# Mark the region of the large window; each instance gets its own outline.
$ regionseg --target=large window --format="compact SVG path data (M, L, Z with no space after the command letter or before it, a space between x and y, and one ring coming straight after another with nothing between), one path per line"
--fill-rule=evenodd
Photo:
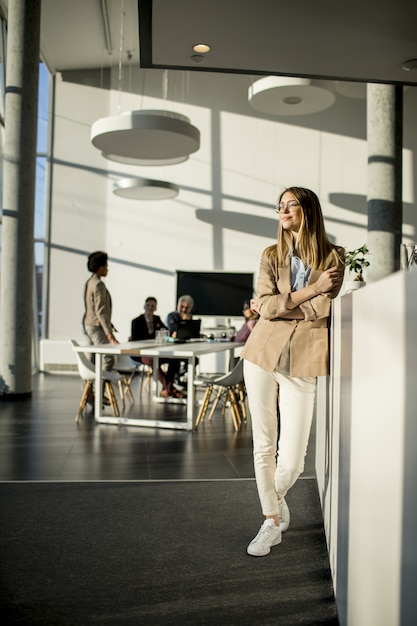
M2 182L3 171L4 124L4 114L5 92L5 59L6 37L5 21L0 17L0 206L2 206L3 188L3 180ZM1 211L0 213L0 243L1 241ZM1 252L1 244L0 246L0 254Z
M48 109L49 97L49 73L45 65L41 62L39 69L38 125L37 130L37 150L36 173L35 217L34 222L35 258L35 278L37 310L37 316L39 333L42 334L42 311L43 271L45 244L45 223L47 196L48 134L48 125L49 113Z

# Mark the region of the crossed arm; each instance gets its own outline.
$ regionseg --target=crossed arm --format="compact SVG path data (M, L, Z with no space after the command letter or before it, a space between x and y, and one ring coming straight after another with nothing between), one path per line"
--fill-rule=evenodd
M344 271L343 261L321 272L315 271L315 280L311 280L307 286L297 291L279 292L277 285L278 279L268 261L262 258L260 269L257 290L257 300L251 300L251 308L260 314L263 318L271 320L279 318L313 320L329 316L331 300L338 295L343 281Z

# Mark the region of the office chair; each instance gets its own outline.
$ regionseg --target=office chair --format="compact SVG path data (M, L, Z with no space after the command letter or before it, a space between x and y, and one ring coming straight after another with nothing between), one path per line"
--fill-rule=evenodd
M230 372L222 376L207 377L205 385L203 379L198 382L199 386L206 386L205 394L198 414L196 420L195 428L197 429L199 424L206 416L214 388L218 388L217 394L212 406L208 419L211 420L220 400L223 395L223 408L222 413L224 414L228 401L230 404L232 418L235 430L237 431L241 425L242 419L247 422L247 416L245 402L246 395L245 391L243 373L243 360L239 359L237 363Z
M93 386L96 379L95 367L88 359L84 353L75 351L77 359L78 370L81 378L85 383L77 414L74 421L78 422L80 417L83 413L89 396L93 391ZM113 414L116 417L120 416L120 412L117 400L114 391L112 383L117 382L123 403L124 401L123 386L122 388L123 379L122 375L114 371L103 371L102 375L105 388L108 394ZM77 347L81 344L74 340L70 340L73 348Z
M142 365L139 363L134 361L130 356L126 354L117 355L114 366L114 370L119 373L122 377L124 386L123 395L127 395L132 403L134 403L134 397L131 388L131 384L136 373L141 372L142 370Z

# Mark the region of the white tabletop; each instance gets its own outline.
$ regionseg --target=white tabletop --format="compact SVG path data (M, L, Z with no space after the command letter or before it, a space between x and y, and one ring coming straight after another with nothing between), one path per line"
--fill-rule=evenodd
M140 354L144 356L149 356L182 357L187 358L199 356L199 355L215 353L234 349L244 345L243 343L236 342L214 341L205 341L203 342L171 343L157 344L141 349Z
M144 340L142 341L134 341L115 344L107 343L96 345L81 345L74 347L75 351L79 352L107 354L121 354L128 353L136 355L140 354L140 350L143 348L148 348L156 345L154 340Z
M156 343L155 340L145 340L141 341L134 341L116 344L107 344L76 346L75 351L100 354L129 354L135 356L152 356L181 357L188 358L196 356L229 350L243 346L245 344L237 342L211 341L179 343Z

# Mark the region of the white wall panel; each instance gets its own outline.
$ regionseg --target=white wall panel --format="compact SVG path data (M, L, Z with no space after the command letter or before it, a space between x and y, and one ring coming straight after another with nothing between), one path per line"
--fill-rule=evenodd
M417 495L416 491L417 447L415 408L417 401L417 326L417 272L397 273L336 300L334 310L332 375L329 390L324 386L318 387L320 412L317 417L316 466L333 578L341 626L403 626L414 623L417 607L415 584L417 573Z

